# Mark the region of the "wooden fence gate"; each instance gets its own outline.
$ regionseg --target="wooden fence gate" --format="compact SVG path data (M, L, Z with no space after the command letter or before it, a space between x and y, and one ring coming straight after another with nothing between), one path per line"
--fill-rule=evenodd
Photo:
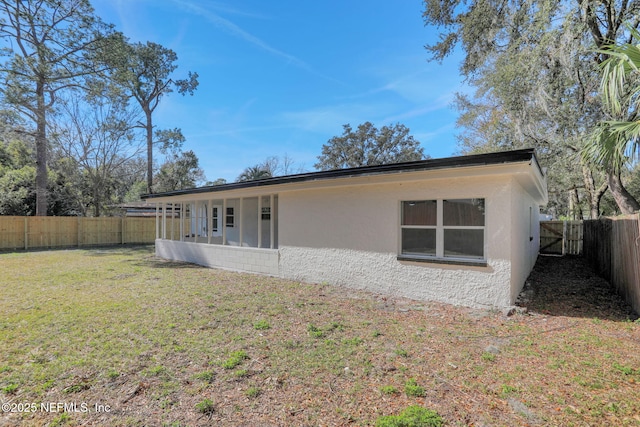
M540 248L539 252L543 254L568 255L581 255L583 246L583 225L582 221L540 221Z

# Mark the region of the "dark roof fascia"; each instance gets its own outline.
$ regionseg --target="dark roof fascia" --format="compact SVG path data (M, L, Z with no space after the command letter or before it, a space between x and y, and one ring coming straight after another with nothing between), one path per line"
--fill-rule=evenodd
M536 158L534 149L523 149L519 150L482 154L451 157L383 165L367 166L353 168L314 172L268 178L250 181L232 183L213 186L208 186L160 193L146 194L140 198L145 199L212 192L219 192L265 186L322 180L394 173L410 172L476 166L483 166L530 161L534 163L542 176L545 176Z

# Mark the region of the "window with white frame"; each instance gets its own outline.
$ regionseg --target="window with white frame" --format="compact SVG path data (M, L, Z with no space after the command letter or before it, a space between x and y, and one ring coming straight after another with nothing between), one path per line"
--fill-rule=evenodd
M212 237L222 236L221 224L221 220L222 220L221 216L222 206L214 205L212 208Z
M471 199L449 199L401 201L401 255L405 257L458 259L463 260L482 260L486 257L484 253L485 229L485 200L480 198Z
M234 207L227 207L226 210L226 216L225 221L226 227L232 228L235 226L234 223L235 216L234 211Z
M269 207L262 207L261 210L261 219L264 220L270 220L271 216L271 208Z

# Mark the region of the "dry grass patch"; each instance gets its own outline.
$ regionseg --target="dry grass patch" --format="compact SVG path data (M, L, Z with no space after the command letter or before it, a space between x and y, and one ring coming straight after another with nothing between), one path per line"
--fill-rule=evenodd
M640 324L627 319L627 313L613 304L587 315L576 309L562 314L562 306L530 291L528 304L537 310L508 317L499 312L475 310L387 297L335 287L305 284L255 275L235 273L154 259L151 248L117 248L0 254L0 344L0 397L4 403L35 403L39 410L0 414L0 425L93 425L136 426L259 425L263 426L374 425L380 417L397 414L416 404L434 411L448 425L640 425ZM78 410L42 411L41 403L75 404Z

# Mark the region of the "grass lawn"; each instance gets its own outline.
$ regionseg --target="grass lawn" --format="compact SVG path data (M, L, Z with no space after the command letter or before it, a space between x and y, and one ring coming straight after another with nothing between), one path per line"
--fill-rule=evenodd
M273 278L210 269L155 259L151 247L69 250L0 254L0 398L3 402L0 425L185 426L209 425L296 426L374 425L379 417L398 413L415 404L439 413L447 426L593 425L640 425L640 323L613 316L567 316L540 310L508 317L500 312L469 309L382 296L330 286L305 284Z

